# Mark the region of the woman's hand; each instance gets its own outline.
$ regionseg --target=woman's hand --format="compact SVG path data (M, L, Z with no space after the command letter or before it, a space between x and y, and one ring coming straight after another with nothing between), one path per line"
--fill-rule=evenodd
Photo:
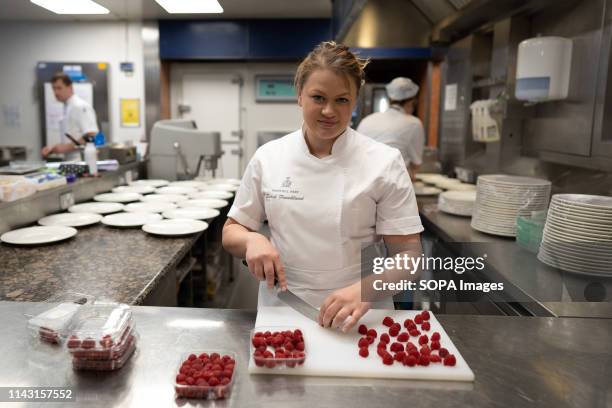
M266 237L258 233L252 232L249 235L246 245L246 253L245 257L250 272L260 281L266 281L268 289L272 289L274 286L275 274L282 290L286 290L287 286L284 268L281 262L280 257L276 249Z
M319 323L324 327L341 327L343 332L346 332L356 324L360 319L370 308L370 302L361 302L361 281L342 289L337 290L327 297L320 308Z

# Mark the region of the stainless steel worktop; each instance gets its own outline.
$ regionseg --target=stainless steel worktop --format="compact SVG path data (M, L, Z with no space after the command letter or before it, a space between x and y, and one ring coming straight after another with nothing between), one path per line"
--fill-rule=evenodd
M136 324L140 337L137 352L120 371L107 373L73 372L68 355L61 350L50 346L34 347L21 340L27 338L24 313L39 307L36 303L0 302L0 340L3 345L4 357L0 369L2 386L74 386L78 403L65 406L110 407L140 407L197 406L199 401L175 400L172 384L175 365L183 352L221 348L238 353L237 381L230 400L201 404L207 406L258 407L436 407L520 407L527 406L550 407L610 407L612 398L612 319L583 319L437 315L440 321L475 373L475 383L466 383L345 378L251 375L247 373L249 332L255 321L256 311L146 307L133 307Z
M538 316L584 317L612 318L612 279L593 277L564 272L544 264L537 259L535 254L519 247L513 238L505 238L482 233L471 228L470 218L451 215L437 210L437 198L419 198L419 210L424 226L442 242L455 244L468 243L462 250L467 251L481 250L487 252L487 266L485 278L495 282L504 282L506 292L529 313ZM606 293L606 302L585 302L585 290L593 284L602 286ZM464 256L470 255L464 252Z

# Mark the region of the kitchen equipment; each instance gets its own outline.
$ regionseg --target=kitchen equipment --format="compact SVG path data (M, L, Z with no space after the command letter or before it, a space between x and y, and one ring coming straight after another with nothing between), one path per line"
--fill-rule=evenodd
M484 175L477 178L477 194L471 224L472 228L489 234L512 237L516 237L516 218L520 215L530 215L532 211L546 210L550 196L551 182L543 179L506 175Z
M136 201L140 201L143 196L139 194L135 193L104 193L102 194L95 195L93 199L100 202L109 202L124 203Z
M145 224L151 223L162 219L162 215L155 213L118 213L105 216L102 220L102 223L109 226L118 227L128 228L133 227L140 227Z
M72 213L80 213L85 212L85 213L108 214L118 212L124 210L124 205L120 203L110 202L90 202L73 205L67 210Z
M170 236L180 236L189 235L204 231L208 228L208 224L203 221L191 219L167 219L143 225L142 230L153 235Z
M0 240L6 243L18 245L34 245L57 242L70 238L76 235L77 231L75 228L62 226L35 226L15 230L4 233L0 236Z
M114 144L109 147L109 155L110 159L118 160L119 164L123 164L130 163L136 161L137 155L136 146L131 146L120 144Z
M474 374L433 314L430 319L431 329L429 333L437 332L441 333L441 344L457 357L457 366L449 367L438 364L425 367L419 366L411 367L395 364L386 367L376 354L375 345L370 347L370 356L366 358L359 357L357 343L360 336L356 326L347 333L324 328L289 307L260 307L258 311L255 327L274 326L284 326L300 328L303 332L308 352L304 364L288 370L273 370L257 367L251 356L247 370L252 374L259 374L357 377L464 381L474 381ZM413 318L420 311L403 311L371 309L359 322L377 330L379 337L385 327L381 323L386 315L401 323L407 318Z
M38 220L38 224L45 226L57 226L78 227L90 225L98 223L102 219L102 215L94 213L74 213L69 212L65 213L56 214L44 217Z
M531 215L525 216L520 214L517 218L516 243L521 247L533 253L537 253L541 244L546 217L546 211L534 211Z
M277 289L277 297L293 309L309 319L315 323L318 324L319 311L315 308L296 295L288 289L284 291Z

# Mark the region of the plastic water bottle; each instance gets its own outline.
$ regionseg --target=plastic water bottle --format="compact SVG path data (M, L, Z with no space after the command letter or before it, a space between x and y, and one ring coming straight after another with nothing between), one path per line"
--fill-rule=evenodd
M89 174L92 176L97 176L98 172L97 167L97 150L93 142L87 143L84 151L84 155L85 161L88 166L89 170Z

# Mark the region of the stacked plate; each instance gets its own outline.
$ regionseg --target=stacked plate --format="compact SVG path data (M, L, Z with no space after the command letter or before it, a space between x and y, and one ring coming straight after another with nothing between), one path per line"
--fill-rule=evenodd
M574 194L558 194L553 196L549 210L538 255L539 260L551 266L570 272L601 276L612 276L612 197Z
M424 186L426 187L415 187L414 190L416 196L433 196L437 195L442 192L442 190L438 188L429 186Z
M551 181L536 178L506 175L483 175L478 178L476 200L472 216L471 227L479 231L496 235L512 237L516 236L516 220L518 215L530 215L532 211L541 211L547 208L550 195Z
M476 191L447 191L440 194L438 200L438 209L444 212L456 215L467 216L471 216L476 198Z

